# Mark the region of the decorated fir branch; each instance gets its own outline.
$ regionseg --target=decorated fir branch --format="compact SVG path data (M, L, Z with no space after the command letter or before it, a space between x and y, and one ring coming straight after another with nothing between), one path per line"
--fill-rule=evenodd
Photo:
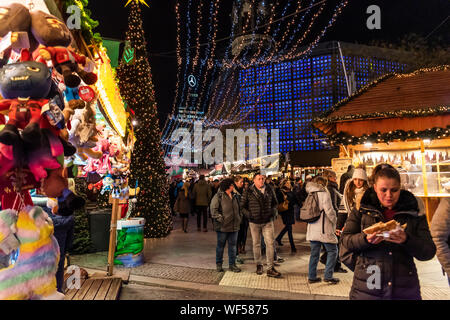
M138 124L135 130L136 140L131 160L129 184L134 185L137 178L139 181L140 191L133 216L146 218L144 234L145 238L158 238L167 236L170 232L172 221L169 204L168 188L161 144L161 134L157 114L157 110L150 66L147 56L147 45L144 32L140 5L135 1L131 1L128 6L130 10L128 30L126 36L126 40L129 45L129 50L126 59L122 59L117 74L120 80L119 85L120 91L128 106L134 113ZM130 54L134 55L132 60Z
M329 136L328 141L333 145L358 145L368 143L387 143L392 142L397 140L402 141L418 139L428 139L432 140L450 137L450 125L445 128L441 128L437 127L429 129L422 131L411 131L398 130L392 131L385 133L376 132L369 135L364 135L360 137L356 137L344 132L342 132Z

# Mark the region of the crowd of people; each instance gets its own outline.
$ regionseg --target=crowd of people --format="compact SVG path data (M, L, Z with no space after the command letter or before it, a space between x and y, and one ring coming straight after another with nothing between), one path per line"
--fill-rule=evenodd
M306 239L310 244L311 249L308 274L308 283L317 283L323 280L316 275L319 261L325 265L324 282L331 284L340 283L335 273L348 273L343 264L354 273L350 299L421 299L419 280L414 260L427 261L437 255L445 271L449 274L450 252L448 243L449 231L449 199L443 199L436 213L437 217L430 229L426 218L424 202L402 187L398 170L387 164L376 166L369 178L363 166L357 168L350 166L337 183L337 173L325 169L322 174L313 177L308 175L303 182L300 178L283 178L277 179L257 173L250 179L237 176L207 181L203 175L196 181L174 181L170 189L173 214L181 214L183 231L188 232L188 215L197 216L197 231L208 232L208 219L217 235L216 258L217 272L223 272L223 255L225 247L228 243L229 271L241 272L237 264L243 262L239 255L244 253L249 229L251 234L254 260L258 276L264 273L263 255L267 266L266 273L269 277L280 278L281 274L275 267L284 261L277 253L277 248L284 245L283 238L287 234L292 255L296 253L292 227L296 221L302 221L303 212L320 212L316 219L307 223ZM387 235L378 233L366 234L362 231L378 222L387 222L394 220L403 227L398 227ZM284 226L277 236L275 233L274 222L280 215Z

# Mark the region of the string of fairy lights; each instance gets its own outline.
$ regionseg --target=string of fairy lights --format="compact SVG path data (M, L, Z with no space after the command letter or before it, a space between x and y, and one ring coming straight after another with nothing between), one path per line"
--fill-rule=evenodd
M264 79L263 90L252 89L252 106L244 110L239 109L242 102L242 92L233 87L236 83L236 78L240 76L239 70L246 69L261 65L295 59L311 51L334 23L347 5L349 0L343 0L334 8L332 16L324 27L318 27L319 19L326 12L327 2L315 0L308 1L294 0L283 3L282 9L279 0L271 6L264 18L256 15L256 25L252 23L251 14L243 15L241 34L247 38L232 49L240 54L230 56L234 38L240 35L234 33L237 23L233 18L230 34L223 58L216 59L216 44L224 39L217 39L219 0L214 1L214 6L210 5L210 11L204 10L204 4L201 0L195 9L192 4L192 0L188 0L187 11L181 10L179 0L176 5L177 29L177 59L178 71L176 89L171 115L166 119L161 140L166 154L179 142L171 140L172 133L182 127L192 131L195 121L177 113L181 106L189 107L192 114L197 115L199 110L207 110L202 122L204 127L218 127L239 123L252 113L269 86L269 80ZM198 86L200 90L195 105L189 105L191 88L186 89L187 79L190 74L194 74L199 81ZM200 44L200 20L203 13L208 12L210 18L208 22L209 33L206 47ZM245 2L247 12L254 12L260 1L235 0L234 13L239 15ZM198 24L193 24L191 10L196 10ZM242 84L255 79L247 79L251 73L245 73ZM186 36L185 49L181 48L182 36ZM191 56L189 48L195 48L195 55ZM315 39L309 43L304 43L307 38ZM199 54L203 47L205 54ZM268 41L273 41L273 45L268 45ZM220 76L220 81L213 80ZM306 48L299 52L301 46ZM189 65L191 72L187 72ZM195 37L190 36L196 33Z

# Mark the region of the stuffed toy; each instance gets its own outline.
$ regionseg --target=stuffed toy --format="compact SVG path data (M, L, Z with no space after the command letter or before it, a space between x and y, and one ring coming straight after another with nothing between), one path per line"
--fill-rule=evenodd
M63 21L52 15L42 11L38 10L34 10L30 12L31 20L31 32L36 40L41 44L45 46L55 47L56 46L68 47L72 42L72 36L70 31Z
M56 274L60 253L59 245L53 235L54 229L53 224L47 213L39 207L28 206L19 212L12 210L5 210L0 212L0 245L13 236L18 239L19 247L19 255L15 263L7 268L0 270L0 300L63 300L64 295L57 292L56 285Z
M3 39L10 35L10 44L7 48L3 48L3 55L6 63L12 63L16 62L23 57L22 54L29 54L35 50L39 45L30 31L31 29L31 17L28 8L18 3L14 3L8 6L0 6L0 38Z
M103 181L103 185L102 189L100 193L102 195L107 191L112 191L113 189L114 183L114 179L112 175L111 174L107 174L104 178Z
M64 155L69 156L75 153L76 149L63 139L59 137L62 119L61 110L47 96L52 94L54 87L49 69L46 65L32 61L26 61L18 63L7 65L0 69L0 92L5 99L0 101L0 110L8 113L9 119L0 133L0 143L7 146L13 146L13 167L24 167L28 165L35 177L36 181L39 181L47 176L46 169L56 169L60 167L57 158ZM11 158L11 154L6 153L3 147L2 157ZM22 130L21 134L18 129Z

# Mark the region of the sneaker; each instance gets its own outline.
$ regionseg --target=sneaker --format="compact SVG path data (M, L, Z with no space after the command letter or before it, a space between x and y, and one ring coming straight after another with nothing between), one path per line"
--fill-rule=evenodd
M336 273L347 273L349 272L345 269L341 267L337 268L333 271Z
M216 264L216 271L219 272L224 272L224 270L222 266L222 264Z
M234 272L236 273L241 272L241 269L239 268L235 265L231 265L230 267L229 265L229 270Z
M263 273L263 265L257 265L257 269L256 272L258 275L262 275Z
M271 269L267 270L267 276L270 277L280 278L281 277L281 273L277 271L273 266Z
M283 246L283 244L280 240L276 240L276 241L279 246Z
M311 283L316 283L321 282L322 279L319 277L318 277L314 279L308 279L308 283L313 284Z
M276 261L279 263L282 263L286 261L283 259L284 258L278 257Z
M331 278L329 279L324 279L324 282L326 282L331 284L335 284L339 283L340 279L336 278Z
M240 264L244 264L244 260L242 258L238 257L236 257L236 262Z

